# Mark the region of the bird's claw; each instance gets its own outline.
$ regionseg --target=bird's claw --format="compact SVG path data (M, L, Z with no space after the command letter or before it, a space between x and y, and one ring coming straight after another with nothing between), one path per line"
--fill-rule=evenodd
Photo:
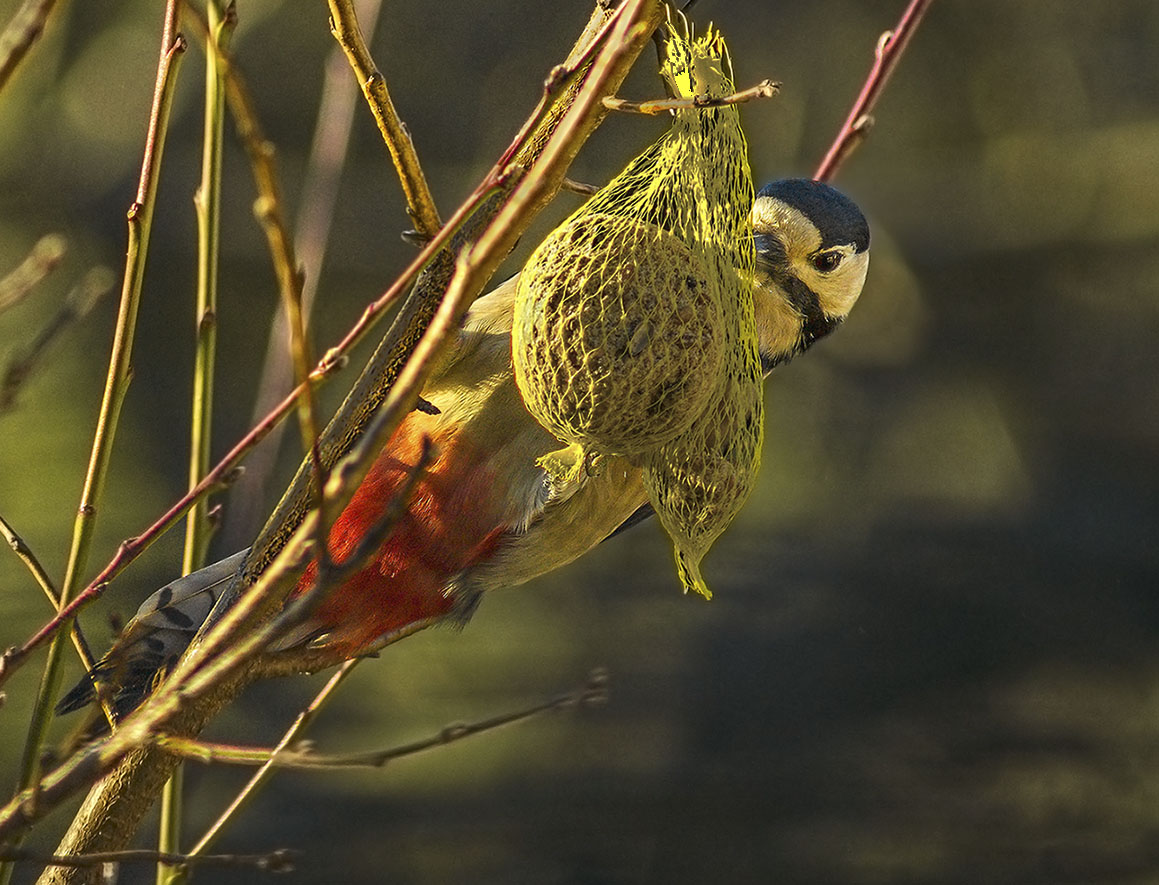
M581 487L589 477L596 477L602 473L604 464L602 453L588 449L577 443L549 453L537 459L537 463L547 474L549 484L552 490L551 497L556 500L569 497Z

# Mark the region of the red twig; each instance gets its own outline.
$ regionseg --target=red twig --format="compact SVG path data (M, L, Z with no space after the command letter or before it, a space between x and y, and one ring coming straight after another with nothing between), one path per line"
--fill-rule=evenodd
M34 652L48 640L83 607L98 598L112 579L116 576L160 536L185 515L195 502L216 488L229 483L229 475L239 460L269 433L294 407L305 385L298 385L215 466L200 483L180 499L163 515L143 532L122 542L113 558L97 576L68 604L22 645L8 649L0 657L0 685ZM341 365L340 360L324 360L312 374L310 382L314 383Z
M833 178L840 167L866 136L874 123L871 111L932 0L910 0L896 27L882 34L876 46L874 63L858 97L839 133L813 177L816 181L827 181Z

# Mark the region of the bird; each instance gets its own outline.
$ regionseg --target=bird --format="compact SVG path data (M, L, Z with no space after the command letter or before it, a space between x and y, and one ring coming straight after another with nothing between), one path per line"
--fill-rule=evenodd
M313 643L348 658L369 654L410 625L435 621L463 624L488 592L521 584L563 566L651 515L638 466L619 456L607 457L600 472L565 488L556 487L538 460L561 445L525 408L513 377L511 342L517 275L474 302L457 336L421 393L427 407L411 412L388 441L346 508L335 518L329 532L329 555L338 564L351 555L416 467L424 450L433 444L433 456L415 486L404 514L372 558L326 595L303 623L274 641L277 650ZM801 177L774 181L757 192L752 211L756 263L753 286L761 365L765 375L803 352L842 324L862 292L869 263L869 228L863 213L851 199L827 184ZM188 646L234 574L245 564L246 549L164 586L145 600L108 653L57 705L62 714L84 707L96 698L96 684L118 717L135 707ZM312 586L318 566L311 562L293 592L300 595Z

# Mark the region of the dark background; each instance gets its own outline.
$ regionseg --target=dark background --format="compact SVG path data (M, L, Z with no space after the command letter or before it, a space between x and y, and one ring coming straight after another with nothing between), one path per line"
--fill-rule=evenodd
M1156 603L1159 275L1159 9L1153 0L937 0L879 107L877 129L837 180L871 218L874 257L863 299L841 332L767 384L767 439L760 488L705 563L716 597L710 604L680 596L668 543L656 525L637 528L563 571L487 601L466 630L422 633L362 666L310 734L324 750L368 749L423 737L449 723L503 712L573 687L596 665L612 673L606 707L545 717L368 773L281 773L222 841L221 850L254 851L289 845L307 852L294 882L947 882L1150 882L1159 879L1159 619ZM0 316L0 360L30 339L89 265L120 267L161 26L156 2L65 5L0 100L0 270L13 266L42 233L61 230L72 244L64 265L29 303ZM372 45L446 216L505 147L591 10L587 2L424 3L388 2ZM129 394L91 562L94 571L182 491L187 440L202 58L196 49L186 57L166 160ZM878 34L898 19L904 0L701 1L696 13L725 30L742 86L770 76L785 83L781 97L743 109L756 180L811 172L862 84ZM0 509L59 577L87 456L115 313L112 298L61 342L0 423ZM323 3L243 0L234 47L279 155L289 206L295 210L330 40ZM328 347L414 253L397 238L407 223L396 180L362 106L323 276L315 342ZM249 172L232 137L227 162L216 454L247 428L275 290L263 241L251 217ZM220 738L270 743L321 683L299 678L260 687L213 729ZM95 645L105 646L110 612L126 614L179 568L180 532L173 533L121 579L85 624ZM660 121L617 116L590 142L571 175L604 182L659 131ZM0 646L20 641L49 611L15 557L0 557ZM199 834L238 786L239 772L191 769L189 834ZM0 719L0 763L12 782L36 667L12 682ZM637 99L660 93L646 62L624 91ZM267 508L297 460L291 444L265 497ZM251 882L256 874L209 872L204 882ZM554 219L576 205L562 195Z

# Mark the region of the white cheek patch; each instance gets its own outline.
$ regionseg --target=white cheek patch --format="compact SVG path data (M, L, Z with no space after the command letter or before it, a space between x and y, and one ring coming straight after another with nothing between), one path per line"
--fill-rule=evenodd
M853 306L861 292L866 279L869 265L869 252L867 251L854 256L851 261L849 290L851 294L849 301L849 309Z
M843 247L847 255L838 268L831 273L825 274L818 271L807 262L798 265L798 275L816 295L823 312L829 317L845 317L851 310L859 296L867 274L869 256L868 252L856 253L853 246Z

